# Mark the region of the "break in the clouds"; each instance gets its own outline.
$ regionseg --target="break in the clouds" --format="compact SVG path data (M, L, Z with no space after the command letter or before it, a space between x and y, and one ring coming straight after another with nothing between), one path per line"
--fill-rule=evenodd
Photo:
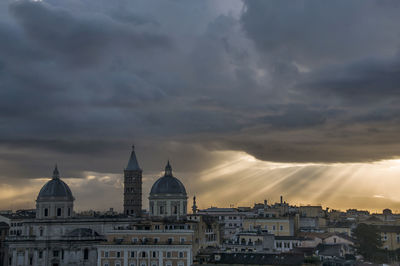
M226 150L248 153L260 160L293 163L370 162L400 156L399 121L400 21L398 0L362 0L321 2L316 0L284 1L245 0L205 1L190 0L144 1L71 0L15 1L8 0L0 2L0 177L3 183L18 184L17 179L47 177L55 161L64 166L64 176L86 178L85 171L119 174L125 165L131 143L136 142L142 167L151 174L158 174L167 158L171 158L182 172L199 172L224 159L211 153Z

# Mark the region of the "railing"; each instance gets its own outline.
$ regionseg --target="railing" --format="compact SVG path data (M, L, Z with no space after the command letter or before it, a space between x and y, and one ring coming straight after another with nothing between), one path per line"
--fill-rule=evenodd
M151 240L144 241L140 239L137 241L132 241L128 239L119 238L115 238L111 241L115 244L120 245L124 244L125 245L129 244L130 245L191 245L192 242L190 241L178 241L166 240L162 241L158 240L157 241Z

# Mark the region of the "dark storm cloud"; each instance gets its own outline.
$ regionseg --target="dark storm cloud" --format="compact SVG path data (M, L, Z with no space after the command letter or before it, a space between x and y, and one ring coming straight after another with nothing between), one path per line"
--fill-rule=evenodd
M322 112L319 110L309 110L306 106L296 105L285 106L281 109L286 109L282 114L270 115L265 116L260 119L260 123L268 124L275 128L282 129L294 129L299 128L310 127L319 125L324 124L328 116L332 116L333 112L332 111L330 115L328 112Z
M52 8L44 3L38 3L26 1L18 1L10 6L10 11L21 25L29 38L43 49L62 55L75 65L85 65L99 62L99 58L106 56L110 52L114 49L128 48L132 52L138 49L147 49L159 46L169 46L168 37L146 32L141 32L134 29L123 24L118 24L109 17L97 15L82 17L76 17L68 11L56 8Z
M349 104L368 105L381 102L393 101L397 100L400 95L400 56L394 56L396 57L384 60L366 60L344 66L327 68L322 71L314 73L309 77L310 82L305 82L299 86L306 89L310 89L315 93L327 97L337 97L342 99Z
M209 155L210 151L227 149L246 152L264 160L292 162L331 162L370 161L399 156L397 116L399 109L391 99L398 99L398 50L400 42L399 5L394 1L339 1L324 3L317 1L245 1L243 10L240 1L225 1L223 6L215 1L167 1L50 0L41 2L25 1L1 1L0 7L0 121L1 177L5 180L18 177L43 177L56 161L62 166L65 176L84 177L83 171L120 173L125 165L132 142L136 142L141 163L148 172L158 174L167 159L171 158L182 172L200 171L219 158Z
M400 38L400 29L396 26L400 21L398 14L400 7L398 1L360 0L341 0L327 3L316 0L302 0L294 2L286 0L280 1L245 0L245 11L242 17L243 27L249 37L253 39L258 48L271 57L290 62L294 61L311 67L325 65L333 62L341 63L364 58L370 56L390 55L397 49Z

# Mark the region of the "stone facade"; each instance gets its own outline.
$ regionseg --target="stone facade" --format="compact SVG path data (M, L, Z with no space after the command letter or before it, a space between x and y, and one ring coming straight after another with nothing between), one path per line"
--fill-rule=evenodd
M167 225L163 224L154 224L145 229L147 227L118 230L112 230L107 233L107 242L98 245L98 260L97 265L106 266L163 266L187 266L192 264L193 260L192 246L193 240L193 230L186 224Z

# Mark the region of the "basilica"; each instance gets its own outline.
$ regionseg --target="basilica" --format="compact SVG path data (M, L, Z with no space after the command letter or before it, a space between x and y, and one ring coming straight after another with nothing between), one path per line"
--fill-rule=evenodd
M191 265L193 260L193 253L204 245L218 245L218 237L206 238L205 233L209 235L213 225L208 221L208 226L201 226L202 219L187 214L187 202L188 198L184 184L173 174L170 162L166 165L164 174L153 185L149 194L149 212L143 212L142 207L142 172L137 159L134 146L127 165L124 170L123 213L107 215L79 215L74 212L74 206L75 198L70 188L62 179L56 164L52 177L41 189L36 199L36 210L34 216L20 217L9 217L11 224L18 224L18 233L7 236L6 244L7 250L4 265L20 266L25 265L48 265L52 266L73 265L132 266L182 266ZM215 225L215 231L219 228Z

